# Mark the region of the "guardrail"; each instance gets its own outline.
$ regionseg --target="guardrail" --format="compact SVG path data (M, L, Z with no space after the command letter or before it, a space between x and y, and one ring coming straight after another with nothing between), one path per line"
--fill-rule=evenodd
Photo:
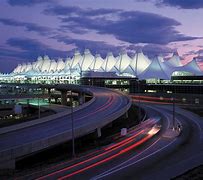
M31 143L27 143L19 146L13 147L15 148L5 150L1 152L0 153L1 161L6 161L11 159L14 157L19 157L23 155L21 154L29 154L33 152L38 151L40 150L56 144L59 143L61 143L71 139L72 138L71 133L72 133L71 130L68 130L68 131L57 134L53 136L51 136L47 138L40 139L40 141L38 140ZM99 127L102 127L109 123L109 121L110 121L114 120L122 115L130 108L131 104L132 103L130 99L126 97L127 101L128 101L125 107L121 108L120 110L115 112L104 119L106 120L101 121L99 125L98 126L98 122L93 124L94 123L89 123L88 125L84 125L87 127L80 126L80 127L75 129L75 137L79 137L89 133L89 128L93 129L93 130ZM89 102L89 104L91 103L95 100L93 99L92 98L92 102ZM85 103L86 105L84 106L89 106ZM25 125L24 129L26 127Z
M63 112L62 112L52 115L38 119L33 120L28 122L25 122L18 124L7 127L0 128L0 135L3 134L13 131L14 131L25 128L36 125L42 123L48 122L49 121L54 120L61 117L69 115L72 112L68 111L69 112L65 111ZM78 111L88 106L95 101L95 97L93 96L91 100L73 109L73 113L74 112Z
M5 149L0 152L0 168L5 167L9 167L13 166L15 169L15 159L27 154L30 154L48 147L70 140L72 138L72 134L71 129L70 129L63 132L48 137L42 138L39 140L34 141L30 142L11 148ZM126 105L120 107L120 109L110 114L101 121L95 121L87 123L84 125L77 127L75 127L75 137L79 137L84 135L88 133L90 133L96 129L104 126L116 119L122 115L130 108L131 104L131 99L122 93L116 91L118 95L119 93L122 94L122 101L126 102ZM71 112L62 112L60 113L36 120L34 121L16 125L2 129L0 129L0 134L3 134L9 132L15 131L19 129L25 128L41 123L43 123L65 116ZM74 109L74 112L78 111L88 106L96 100L97 95L92 91L88 88L84 88L86 93L91 93L94 97L89 101L76 109ZM108 91L112 91L114 90L110 90Z

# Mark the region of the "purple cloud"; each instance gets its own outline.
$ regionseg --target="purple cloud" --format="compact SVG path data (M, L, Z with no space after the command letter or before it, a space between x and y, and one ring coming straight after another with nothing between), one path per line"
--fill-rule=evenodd
M51 48L48 46L34 39L26 38L11 38L7 40L7 44L13 47L17 47L25 51L23 52L19 52L19 54L21 53L24 58L24 59L28 58L30 59L34 59L39 55L47 54L48 55L53 58L60 57L64 57L68 54L67 53L66 51L61 51ZM20 56L21 58L21 55Z
M161 5L172 6L184 9L198 9L203 8L203 1L201 0L158 0L157 3L157 5Z
M117 13L121 11L122 10L116 9L104 9L106 8L94 9L89 8L87 9L83 9L79 7L73 6L67 6L55 5L50 8L48 8L44 10L44 14L49 15L50 15L73 16L77 15L78 16L93 16L106 15L114 13Z
M146 2L150 1L153 2L156 6L160 7L161 6L167 6L176 7L182 9L198 9L203 8L203 1L201 0L136 0L134 1L143 2L143 1Z
M137 11L126 11L117 13L119 19L115 20L109 20L104 17L96 18L85 16L64 17L60 17L63 24L62 27L74 32L75 29L79 29L94 30L101 34L109 34L113 35L118 39L126 42L135 43L142 43L163 44L167 44L171 42L180 41L185 41L199 39L199 37L185 36L187 35L182 34L175 29L176 26L180 25L180 23L173 19L162 16L156 14Z
M0 48L0 71L3 72L11 72L17 65L17 64L30 61L30 62L35 61L38 56L41 55L48 55L52 58L65 57L67 56L67 52L66 51L62 51L51 48L48 46L43 44L36 40L27 38L11 38L7 40L7 45L11 46L12 47L16 47L21 49L21 51L13 50L12 49ZM8 64L10 65L5 66L5 61L10 63Z
M90 49L93 54L99 53L100 54L104 57L106 56L107 52L111 51L112 53L113 51L114 55L118 55L120 51L125 47L123 46L111 45L106 43L102 41L98 41L88 40L76 39L72 38L65 36L67 37L56 35L58 36L51 37L57 40L58 42L62 42L68 45L70 44L74 44L77 48L79 50L82 52L87 48Z
M170 48L166 46L155 44L149 44L142 46L131 45L127 48L131 50L135 50L139 51L142 50L144 54L145 54L150 58L154 58L154 57L159 55L166 56L167 56L172 53L176 51L175 49Z
M20 27L24 27L26 30L27 31L28 31L32 32L30 31L36 32L42 35L45 35L51 32L50 28L42 26L40 26L36 24L32 23L24 22L17 21L13 19L0 18L0 23L4 24L5 25Z
M31 6L36 4L45 3L51 3L55 1L53 0L8 0L8 3L12 6Z

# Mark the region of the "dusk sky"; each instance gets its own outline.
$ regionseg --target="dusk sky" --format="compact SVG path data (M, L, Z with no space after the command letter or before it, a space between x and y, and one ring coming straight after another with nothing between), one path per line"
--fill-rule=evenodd
M104 57L111 50L115 56L121 51L125 50L131 55L141 48L145 54L151 57L158 55L162 55L167 58L171 56L173 52L177 50L182 59L183 64L191 60L196 57L203 70L203 0L0 0L0 72L11 72L17 64L30 61L35 61L39 55L48 55L51 59L54 58L72 56L75 49L79 49L82 54L85 48L89 48L93 54L99 53Z

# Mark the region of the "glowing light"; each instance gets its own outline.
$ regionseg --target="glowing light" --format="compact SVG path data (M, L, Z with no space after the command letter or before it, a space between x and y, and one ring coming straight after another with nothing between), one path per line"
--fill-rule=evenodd
M157 126L154 126L148 133L149 135L153 135L157 134L160 130L161 129Z

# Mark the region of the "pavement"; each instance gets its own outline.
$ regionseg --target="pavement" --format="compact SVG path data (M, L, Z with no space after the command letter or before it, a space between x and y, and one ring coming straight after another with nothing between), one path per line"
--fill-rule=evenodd
M107 160L95 159L90 163L89 160L96 155L94 153L91 157L84 157L84 159L80 159L76 162L74 161L61 167L43 172L46 174L39 179L51 179L56 178L61 179L89 179L93 180L100 179L110 180L115 179L155 179L170 179L179 175L192 168L198 166L203 163L203 152L202 129L202 119L192 113L177 107L176 110L176 119L182 126L182 130L180 134L177 134L171 131L170 127L172 126L172 106L168 105L165 106L161 105L142 105L151 116L162 116L162 127L160 132L140 145L128 151L126 151L126 146L124 146L117 152L127 152L113 158ZM138 136L134 140L128 147L141 141L143 137ZM89 164L80 164L86 160ZM99 151L96 156L101 153ZM69 169L74 166L74 169ZM79 166L76 164L79 163Z
M74 132L75 138L88 134L97 129L102 127L116 119L125 113L129 109L131 102L128 97L118 92L108 89L94 87L80 87L83 88L87 91L91 91L95 97L95 101L87 106L71 114L61 117L57 118L53 120L31 126L29 127L11 131L0 135L0 152L2 157L0 157L1 160L6 157L14 159L20 156L35 152L49 147L72 139L72 117L74 124ZM65 89L69 86L56 87ZM80 89L79 85L75 88Z

